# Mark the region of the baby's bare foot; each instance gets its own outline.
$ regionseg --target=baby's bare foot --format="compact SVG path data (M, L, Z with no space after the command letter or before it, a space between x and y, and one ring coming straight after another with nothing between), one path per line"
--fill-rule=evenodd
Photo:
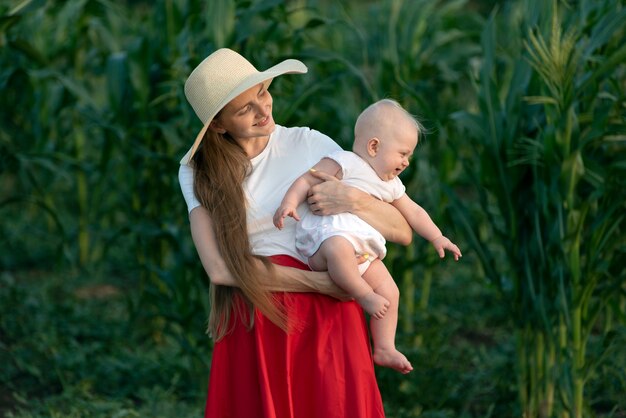
M364 309L367 312L373 317L377 319L383 318L387 311L390 304L388 300L372 291L372 292L365 295L356 299L357 301Z
M405 356L400 352L394 348L392 349L383 349L375 348L373 354L373 359L376 364L380 366L387 367L394 369L404 374L406 374L413 370L413 368L411 364Z

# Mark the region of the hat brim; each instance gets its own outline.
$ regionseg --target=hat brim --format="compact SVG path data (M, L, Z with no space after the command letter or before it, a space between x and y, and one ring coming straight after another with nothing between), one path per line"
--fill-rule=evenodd
M275 77L285 74L302 74L308 71L307 67L299 60L292 59L288 59L264 71L253 74L245 79L234 88L219 104L214 112L208 117L201 130L196 137L192 146L183 157L180 161L180 165L187 165L197 150L201 142L204 137L209 126L216 114L231 101L242 93L258 84L263 82L267 88Z

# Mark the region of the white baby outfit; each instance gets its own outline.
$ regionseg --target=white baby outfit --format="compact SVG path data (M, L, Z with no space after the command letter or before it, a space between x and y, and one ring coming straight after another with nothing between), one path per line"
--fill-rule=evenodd
M354 214L347 213L325 216L318 216L308 212L302 215L296 227L296 249L307 259L317 251L323 241L332 236L341 236L350 241L359 255L368 254L370 262L377 258L384 258L386 254L385 239L378 231ZM400 179L396 177L389 181L382 180L368 163L352 152L346 151L337 151L325 156L335 161L341 166L343 176L342 180L345 184L356 187L385 202L391 202L402 197L405 192L405 188ZM364 263L360 266L361 274L367 267L368 263Z

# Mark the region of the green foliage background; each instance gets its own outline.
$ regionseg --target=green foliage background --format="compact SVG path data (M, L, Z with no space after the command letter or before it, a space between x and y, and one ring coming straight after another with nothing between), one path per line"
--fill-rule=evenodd
M181 91L187 75L207 55L223 45L238 50L262 70L289 56L306 62L308 75L280 77L272 86L275 120L284 125L311 126L348 147L357 114L374 99L394 97L429 128L403 178L409 192L463 249L463 262L440 261L419 237L410 247L391 246L386 260L402 291L399 346L411 358L416 370L407 376L376 370L389 417L617 417L626 415L626 210L626 8L621 0L542 1L388 0L350 1L292 0L4 1L0 8L0 412L14 417L152 416L161 418L201 415L213 343L203 334L207 315L207 281L192 244L184 204L177 182L178 161L201 126Z

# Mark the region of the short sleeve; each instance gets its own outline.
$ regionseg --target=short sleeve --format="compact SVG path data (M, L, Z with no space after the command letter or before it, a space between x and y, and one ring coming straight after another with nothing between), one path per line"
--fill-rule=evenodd
M343 178L344 177L350 177L352 173L351 172L351 167L355 165L363 167L363 163L361 159L352 152L348 151L341 150L337 150L324 156L338 163L341 168Z
M397 177L392 180L394 184L392 194L393 192L393 200L396 200L402 197L406 192L406 188L402 182L399 177Z
M180 187L188 208L188 214L195 208L202 205L197 199L194 192L194 169L190 166L185 164L181 164L180 166L178 175Z

